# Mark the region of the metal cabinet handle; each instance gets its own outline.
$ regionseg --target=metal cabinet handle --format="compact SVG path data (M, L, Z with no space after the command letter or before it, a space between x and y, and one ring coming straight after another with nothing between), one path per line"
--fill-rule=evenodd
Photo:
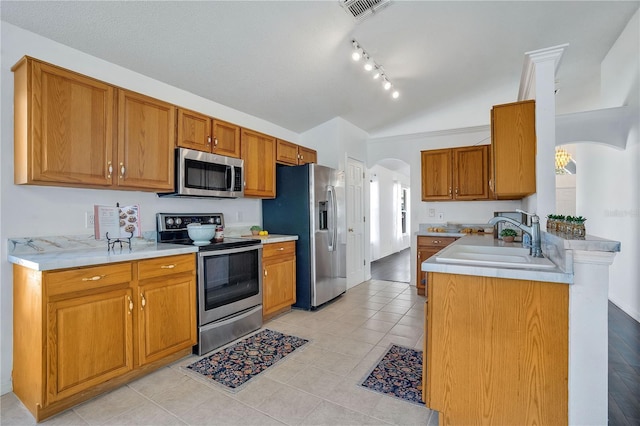
M421 252L419 251L418 250L417 255L417 256L419 260L421 256Z
M207 140L207 144L211 144L211 140L212 140L210 135L209 137L208 135Z
M455 193L457 196L458 192L458 188L455 189Z
M125 167L123 163L122 162L118 165L120 165L120 178L123 178L125 173Z
M448 192L449 195L452 195L452 189L453 188L449 187Z
M113 170L112 162L110 161L108 161L108 173L107 178L111 178L111 177Z
M141 299L141 309L145 307L146 305L146 300L144 296L144 294L140 293Z
M443 241L438 240L434 240L433 242L434 244L438 244L442 242Z
M82 278L82 281L86 282L89 281L97 281L106 276L104 275L97 275L95 276L86 278Z
M218 144L218 140L217 137L215 138L214 139L214 146L218 147L217 146Z
M128 315L129 314L130 315L133 310L133 302L130 296L126 296L128 297L129 305L128 303L129 309Z
M172 269L176 267L176 265L174 264L171 264L167 265L161 265L160 268L163 269Z
M266 268L264 271L264 276L267 276L268 274Z
M278 248L279 251L283 251L284 249L284 247L282 247Z

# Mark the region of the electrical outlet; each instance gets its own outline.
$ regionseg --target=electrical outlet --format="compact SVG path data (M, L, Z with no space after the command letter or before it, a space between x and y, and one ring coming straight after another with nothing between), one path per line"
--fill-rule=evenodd
M86 212L85 215L85 225L87 229L93 229L94 227L95 222L94 213L90 212Z
M441 221L445 220L444 219L444 213L442 212L438 212L437 215L437 219Z
M428 211L428 216L431 217L435 217L435 209L431 208Z

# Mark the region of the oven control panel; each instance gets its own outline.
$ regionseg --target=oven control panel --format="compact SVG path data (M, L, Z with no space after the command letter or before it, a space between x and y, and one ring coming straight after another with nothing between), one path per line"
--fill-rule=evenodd
M192 223L209 224L225 226L224 225L223 213L203 214L198 213L194 214L187 214L181 213L177 214L165 213L157 213L157 228L158 232L183 230L187 229L187 225Z

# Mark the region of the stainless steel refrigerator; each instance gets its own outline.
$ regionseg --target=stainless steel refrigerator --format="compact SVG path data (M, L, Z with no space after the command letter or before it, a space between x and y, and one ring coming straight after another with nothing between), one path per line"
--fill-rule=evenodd
M299 235L296 244L296 302L293 306L309 310L313 309L337 297L346 291L346 240L345 187L344 173L327 167L314 164L307 164L300 166L278 166L276 173L276 199L262 200L263 227L271 233L280 234Z

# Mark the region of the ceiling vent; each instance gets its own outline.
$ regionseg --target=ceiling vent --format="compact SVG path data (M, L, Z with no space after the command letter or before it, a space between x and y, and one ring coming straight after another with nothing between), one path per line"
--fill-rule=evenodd
M340 0L342 7L352 16L359 21L363 20L389 5L390 0Z

